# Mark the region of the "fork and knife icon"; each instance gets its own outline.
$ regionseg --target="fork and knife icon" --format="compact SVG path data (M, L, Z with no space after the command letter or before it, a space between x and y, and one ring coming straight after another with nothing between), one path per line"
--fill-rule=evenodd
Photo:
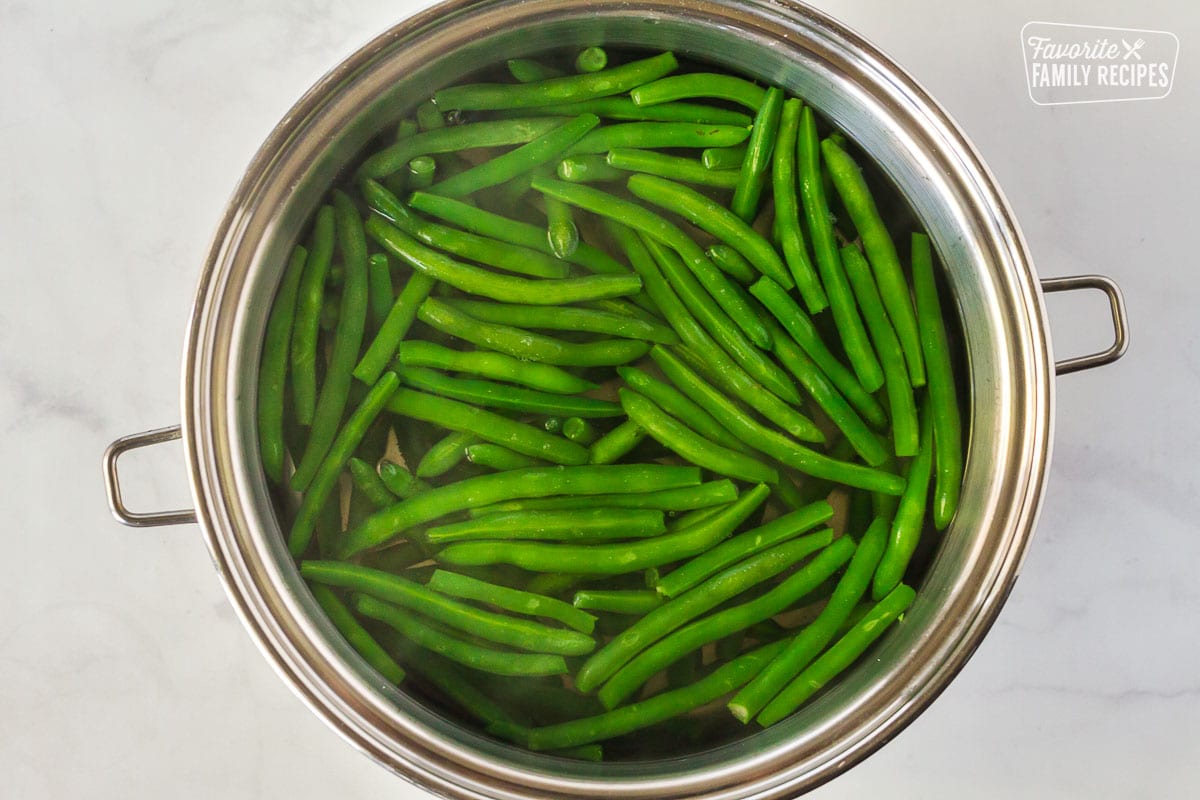
M1141 62L1142 56L1139 51L1146 44L1144 39L1138 38L1132 45L1122 37L1121 42L1125 49L1123 60L1129 60L1132 56Z

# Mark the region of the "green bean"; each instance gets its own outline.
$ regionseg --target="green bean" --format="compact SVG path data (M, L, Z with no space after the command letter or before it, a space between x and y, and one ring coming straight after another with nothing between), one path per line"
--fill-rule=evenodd
M370 321L372 331L378 331L387 318L395 299L395 294L391 276L390 262L386 254L379 253L371 256L368 262L368 290L370 305Z
M920 339L910 293L891 237L879 214L876 205L857 165L851 157L833 141L827 138L821 144L822 153L836 189L860 236L890 320L901 343L912 386L924 386L925 378Z
M604 155L594 154L580 154L566 157L559 162L556 168L556 173L560 179L574 183L588 183L609 181L624 180L625 172L610 166Z
M913 390L905 365L904 353L888 315L867 261L853 244L841 249L842 261L865 319L884 371L885 383L892 421L894 451L897 456L913 456L919 445L919 430Z
M772 161L772 180L775 204L775 222L777 234L788 268L810 313L817 314L838 298L827 296L827 289L832 295L835 287L831 287L827 278L818 276L810 258L799 218L800 211L797 188L796 144L802 103L797 99L791 99L784 104ZM790 283L781 283L784 289L792 288ZM835 305L835 314L842 313Z
M417 310L431 292L435 282L434 278L421 273L413 273L396 299L381 327L354 369L353 376L364 383L376 381L385 369L416 318Z
M424 130L416 135L402 139L367 158L359 168L355 178L361 180L366 178L379 179L403 169L417 156L457 152L468 149L522 144L539 138L563 123L560 117L537 117L478 122L461 125Z
M649 350L649 344L641 341L624 339L612 339L581 343L571 342L513 327L480 321L450 305L429 297L418 310L418 318L435 329L485 348L498 351L517 358L560 366L611 366L624 364L639 358Z
M713 263L717 265L720 269L733 277L741 283L746 284L753 283L760 275L748 261L734 248L725 244L716 244L711 246L706 250L706 254Z
M580 240L578 228L575 222L572 208L568 205L553 198L546 197L543 202L547 220L547 236L553 253L557 258L564 259L574 252L578 247Z
M782 463L808 475L824 478L855 487L892 494L901 494L905 482L897 476L871 468L836 460L805 447L787 437L767 428L748 416L737 404L714 388L685 364L677 354L656 345L651 352L651 356L672 382L695 402L714 412L714 416L748 445Z
M580 51L576 57L574 63L577 73L594 73L604 69L608 63L608 57L606 52L603 48L595 46L590 46Z
M416 191L409 199L409 204L412 208L453 223L474 233L539 251L548 254L552 253L545 230L536 226L491 213L456 200ZM566 260L599 274L628 274L628 269L599 249L581 242L575 252Z
M606 538L645 538L659 535L666 531L663 511L650 509L590 507L555 510L518 511L490 514L428 529L425 535L426 540L433 544L482 539L545 540L560 540Z
M486 691L479 688L476 683L460 672L457 665L447 659L433 655L430 651L406 647L405 659L412 669L436 688L463 711L486 725L497 724L515 724L513 717L491 698Z
M562 433L568 439L585 446L589 445L599 438L599 434L591 424L584 419L576 416L568 418L562 425Z
M589 464L600 465L612 464L627 454L643 440L647 434L645 430L631 420L627 420L610 431L592 444L589 450Z
M563 77L565 73L556 68L534 60L521 58L507 60L507 66L513 78L522 83L529 83L547 80L553 78Z
M735 249L747 259L757 270L789 288L792 284L787 269L770 243L733 213L708 197L690 188L666 179L650 175L639 174L630 177L627 183L629 189L635 196L680 215Z
M708 611L782 573L813 552L808 542L785 542L722 571L689 591L651 611L631 625L589 657L579 669L575 678L576 688L583 692L590 692L610 678L647 648Z
M565 151L570 155L605 153L614 149L625 148L693 148L698 149L731 146L744 142L750 134L746 127L735 125L718 125L677 122L642 121L621 123L594 129Z
M875 574L872 590L873 598L878 600L899 585L920 539L924 524L933 456L933 430L932 419L927 400L923 413L920 448L916 456L910 461L907 474L907 486L901 498L893 519L886 549Z
M577 608L626 615L641 616L662 605L662 598L652 590L596 590L581 590L576 592L573 599L573 605Z
M397 124L396 133L394 137L396 141L416 135L420 130L419 123L414 119L410 117L406 117Z
M474 669L502 675L531 676L564 674L569 670L562 656L555 654L504 652L476 645L444 632L426 620L405 610L367 596L360 596L354 606L360 614L384 623L418 646L431 650L446 658Z
M371 389L335 437L316 470L306 490L289 535L289 549L293 556L299 557L308 547L319 515L335 486L343 468L360 443L365 432L397 388L400 380L392 373L385 373Z
M535 574L525 585L525 590L535 593L549 595L560 594L569 590L583 580L584 576L562 574L550 572Z
M335 237L335 216L332 206L321 206L315 217L309 254L299 286L290 351L293 397L296 419L302 425L312 425L316 402L316 358L320 319L325 284L331 261Z
M422 245L406 234L378 217L371 217L366 224L367 232L386 249L419 271L469 294L475 294L506 302L524 302L540 305L559 305L581 301L634 294L640 289L640 280L633 274L596 275L558 280L531 280L508 275L500 275L460 263Z
M421 341L403 342L396 352L396 360L403 368L430 367L466 373L522 385L558 394L577 394L593 390L596 385L554 366L523 361L504 354L484 351L456 351L431 342Z
M820 433L813 423L769 391L720 348L682 305L669 282L663 277L645 242L625 226L613 223L607 227L629 257L636 271L645 281L646 292L662 310L668 321L684 341L688 348L699 354L711 367L716 380L727 390L744 398L748 404L775 424L796 436L820 438ZM661 256L661 247L655 253Z
M348 466L356 488L369 500L376 509L385 507L395 503L397 499L383 482L375 468L360 458L353 457L348 460Z
M405 467L392 461L386 460L380 464L378 471L379 476L388 490L400 500L406 499L422 491L427 491L431 487L423 481L418 479Z
M257 401L259 450L264 472L269 480L277 485L282 483L285 450L284 435L284 396L288 367L288 354L300 283L308 253L304 247L296 246L285 270L268 318L260 363Z
M350 611L328 587L320 584L314 584L310 588L315 599L338 631L354 649L378 672L395 686L404 682L405 672L354 617Z
M665 344L679 344L678 336L668 326L610 312L576 307L550 307L519 304L500 304L462 299L451 299L447 303L480 321L526 328L598 333Z
M308 580L357 592L419 614L482 639L527 651L563 655L579 655L589 653L594 647L594 642L589 636L491 612L454 600L427 587L383 571L337 561L303 561L300 573Z
M446 127L445 119L437 105L433 100L429 100L420 104L417 108L415 114L419 130L426 131L441 129Z
M849 666L910 606L916 594L908 585L900 585L870 610L858 623L819 658L811 664L772 700L755 720L763 727L771 725L787 716Z
M735 500L738 494L735 485L727 479L721 479L690 487L649 492L592 496L584 498L571 496L521 499L489 506L471 508L468 513L474 517L509 511L557 510L587 507L642 508L675 512L709 508Z
M828 503L817 502L781 516L765 524L729 539L678 567L656 581L655 590L658 595L669 598L676 597L729 566L789 540L831 519L834 511ZM832 533L826 530L804 537L814 551L828 545L832 539Z
M618 373L627 384L702 436L726 448L746 453L747 447L715 419L704 409L672 386L656 379L636 367L618 367Z
M858 412L873 426L882 427L887 421L882 407L870 392L882 387L882 381L869 392L857 379L829 350L810 318L782 287L765 278L756 282L750 289L751 294L758 298L795 341L818 366Z
M466 457L471 463L499 471L549 465L546 461L517 453L502 446L486 442L470 444L465 449Z
M721 512L724 505L692 510L677 516L669 522L667 528L668 532L675 532L692 527ZM654 568L646 570L646 588L653 588L657 583L659 571Z
M431 156L419 156L408 162L408 184L411 189L424 189L431 186L437 169L437 163Z
M374 211L426 246L463 258L510 272L536 277L565 278L570 273L567 265L545 253L441 225L418 218L392 194L375 181L367 180L362 183L363 194Z
M946 332L934 277L930 241L924 234L914 233L912 237L912 273L918 320L927 374L928 393L934 432L934 463L936 480L933 498L933 517L936 529L942 530L951 522L958 504L963 474L962 432L957 395Z
M741 168L739 181L735 189L731 204L732 212L748 224L756 217L775 145L785 93L778 87L769 87L756 115L745 156Z
M338 241L346 273L340 308L340 314L324 382L319 395L307 444L290 482L291 487L298 492L306 489L319 468L337 433L348 398L352 381L352 375L364 333L368 301L367 254L361 219L351 199L341 191L334 191L334 203Z
M562 423L563 421L561 417L552 416L546 418L543 423L544 430L551 433L561 433Z
M652 675L688 653L784 611L822 584L850 559L855 549L854 543L846 536L831 544L782 582L758 598L723 610L682 627L643 651L612 676L597 693L605 708L612 709L645 683Z
M742 105L754 111L758 110L764 102L766 91L745 79L717 73L691 73L657 79L635 88L629 93L635 104L649 106L682 99L700 97L724 100Z
M599 124L599 118L592 114L581 114L531 141L514 149L460 173L429 188L430 193L453 197L461 197L507 181L555 159Z
M763 462L705 439L665 412L647 398L628 389L620 389L619 394L622 405L630 419L646 430L650 436L688 461L716 473L744 480L768 483L777 483L779 479L777 471Z
M743 144L735 146L718 148L708 148L702 151L701 162L707 169L716 170L734 169L739 170L745 158L747 146Z
M448 429L473 434L477 439L503 445L519 453L559 464L580 465L587 462L588 452L586 448L532 426L486 410L449 399L400 388L388 404L388 410L399 415L435 424ZM418 468L418 477L428 477Z
M493 541L475 541L452 544L437 555L440 562L463 566L479 566L491 564L509 564L534 572L564 572L583 575L616 575L636 572L691 556L703 551L725 538L762 503L769 491L765 485L760 485L742 495L718 514L688 529L632 542L579 545L537 542L506 542L502 548Z
M568 414L585 417L610 417L622 414L620 406L611 402L587 397L552 394L479 380L454 378L432 370L418 367L408 367L401 372L400 377L404 383L414 388L441 396L486 407L540 414Z
M470 507L520 498L570 494L594 495L638 490L649 491L699 485L701 472L698 468L655 465L606 465L602 466L530 468L471 478L421 493L373 515L348 533L340 556L347 558L365 550L379 546L402 534L406 529ZM578 445L560 440L574 448Z
M773 497L780 502L785 509L795 511L810 503L806 497L796 486L792 478L785 471L781 471L781 480L772 486Z
M455 430L450 433L431 446L417 465L415 476L422 478L432 478L440 476L449 471L462 462L466 455L466 447L479 440L475 434L469 431L459 431Z
M560 600L482 581L468 576L439 569L435 571L426 587L437 592L462 599L484 602L510 612L558 621L584 634L592 634L597 618Z
M679 181L718 188L733 189L738 180L738 173L733 170L709 170L698 160L662 154L654 151L625 148L617 148L608 151L606 159L608 165L619 169L672 178Z
M673 53L665 52L655 56L597 72L551 79L523 84L470 84L454 86L435 92L434 97L440 108L467 111L533 107L555 103L576 102L593 98L622 94L633 88L657 79L675 70L678 65Z
M788 644L787 648L773 660L727 704L735 718L744 723L749 722L794 678L823 651L852 613L869 586L887 542L888 521L877 518L866 530L845 572L839 580L829 600L816 619L801 630Z
M750 116L739 111L699 104L677 102L650 106L638 106L628 95L598 98L573 103L555 104L531 108L497 112L496 116L503 118L511 116L574 116L584 113L593 113L602 118L621 121L653 121L689 123L703 125L723 125L748 126L753 122Z
M340 295L335 292L326 292L322 302L319 324L321 330L329 332L335 331L340 314Z

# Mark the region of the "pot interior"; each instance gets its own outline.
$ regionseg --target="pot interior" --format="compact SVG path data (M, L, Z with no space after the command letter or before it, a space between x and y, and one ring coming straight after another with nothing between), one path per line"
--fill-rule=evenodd
M1051 425L1049 362L1038 292L1018 233L986 170L951 121L922 91L866 42L810 9L763 2L492 1L446 4L396 27L360 51L316 86L285 119L251 166L213 247L193 322L185 381L185 416L197 498L214 554L240 612L276 665L304 699L355 745L411 779L451 796L537 797L610 794L624 797L781 796L822 782L881 745L937 695L978 644L1012 586L1040 499ZM970 430L965 485L956 521L939 540L913 607L861 662L792 718L732 743L682 758L596 765L528 754L479 735L447 715L385 685L327 624L292 565L257 460L254 390L266 314L290 250L323 193L375 138L439 88L506 58L590 45L666 50L786 88L805 100L869 154L879 179L892 182L909 206L894 210L931 235L962 325Z

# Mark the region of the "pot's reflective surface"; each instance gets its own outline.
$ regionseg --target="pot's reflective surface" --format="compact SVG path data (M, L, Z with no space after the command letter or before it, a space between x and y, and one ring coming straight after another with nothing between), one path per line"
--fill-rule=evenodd
M987 172L957 129L920 89L867 43L810 10L764 2L578 0L449 2L396 27L351 57L299 102L256 156L218 232L197 299L185 361L183 417L198 514L234 604L276 667L310 705L356 746L415 782L453 797L785 797L828 779L884 743L943 689L985 634L1016 577L1041 497L1051 435L1051 364L1037 285L1015 225ZM530 755L478 736L386 686L333 632L304 588L285 549L257 463L253 410L259 346L269 304L291 243L323 191L371 138L440 86L499 59L560 47L596 43L675 51L786 87L851 135L904 194L939 250L964 327L972 417L965 491L956 521L944 539L904 624L887 633L868 659L795 717L736 743L685 758L637 763L594 765Z

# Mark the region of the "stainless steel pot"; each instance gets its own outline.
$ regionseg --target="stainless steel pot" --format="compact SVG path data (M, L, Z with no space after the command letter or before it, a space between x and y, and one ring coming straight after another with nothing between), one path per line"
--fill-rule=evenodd
M353 745L412 782L453 798L772 798L794 796L844 771L895 735L945 688L988 631L1018 574L1042 498L1052 438L1054 375L1119 359L1126 346L1124 310L1117 286L1098 275L1038 282L1016 223L992 177L962 132L916 82L865 40L810 7L758 0L452 0L395 26L347 59L303 97L272 133L247 170L219 226L198 290L185 353L182 393L183 425L123 438L104 457L111 505L119 521L136 526L200 521L230 598L264 653L303 700ZM550 48L599 43L684 52L790 89L855 138L906 197L940 253L964 328L971 394L968 462L962 503L905 621L879 642L869 663L860 664L818 700L785 722L735 743L683 759L600 765L569 762L517 751L456 725L386 684L336 635L307 592L288 556L257 460L254 420L255 378L267 311L291 245L324 190L371 136L437 87L458 80L479 64ZM196 510L137 515L120 500L116 459L129 449L184 437ZM1103 353L1052 363L1042 292L1088 287L1103 290L1111 301L1116 342Z

